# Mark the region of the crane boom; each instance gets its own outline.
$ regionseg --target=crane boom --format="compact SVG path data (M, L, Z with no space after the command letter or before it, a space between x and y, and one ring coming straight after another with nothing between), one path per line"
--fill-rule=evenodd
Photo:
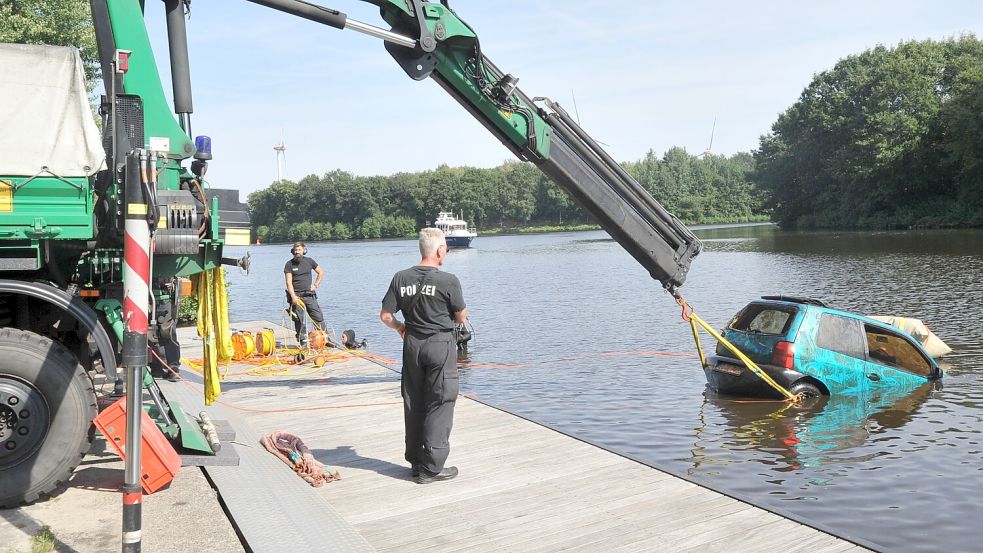
M477 35L448 5L446 0L439 3L426 0L363 0L379 7L382 17L392 28L387 30L350 19L343 13L299 0L248 0L255 3L341 29L350 29L383 39L387 50L411 78L420 80L431 77L521 160L532 162L555 182L583 208L668 291L675 295L684 282L692 260L702 249L701 241L673 215L666 210L556 103L546 98L530 98L517 87L518 79L500 70L483 55Z

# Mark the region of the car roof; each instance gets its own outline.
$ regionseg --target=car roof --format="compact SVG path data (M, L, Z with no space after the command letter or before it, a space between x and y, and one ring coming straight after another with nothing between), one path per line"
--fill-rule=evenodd
M886 323L858 314L829 307L824 301L818 299L778 295L780 296L762 296L760 300L756 300L751 303L764 304L769 304L790 305L804 308L807 310L817 310L824 312L861 320L866 323L889 329L899 330L898 328Z
M761 296L761 299L766 300L800 304L813 305L824 307L828 307L826 303L819 299L798 297L794 296L776 295L769 295L767 296Z
M864 323L875 327L911 337L910 341L935 363L934 359L925 352L921 344L908 333L897 327L887 323L862 315L829 307L823 300L778 295L780 296L762 296L760 300L753 300L751 304L768 304L798 307L804 311L809 310L816 310L859 320Z

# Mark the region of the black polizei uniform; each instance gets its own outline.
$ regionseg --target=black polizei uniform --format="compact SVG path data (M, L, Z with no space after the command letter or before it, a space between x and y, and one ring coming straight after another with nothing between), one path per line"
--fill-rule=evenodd
M453 331L456 325L452 316L466 308L460 283L455 275L427 266L416 266L396 273L382 302L382 309L394 313L403 311L406 328L403 347L403 362L401 384L403 398L406 448L405 457L409 463L433 474L441 473L449 453L449 437L453 424L453 412L459 389L456 348Z
M291 259L285 264L284 273L292 275L292 283L294 292L302 301L305 307L307 316L323 329L324 323L324 318L318 303L316 294L312 289L314 270L319 266L313 259L305 257ZM286 291L287 299L295 327L297 340L302 346L306 346L308 333L307 320L304 309L300 309L292 303L289 292Z

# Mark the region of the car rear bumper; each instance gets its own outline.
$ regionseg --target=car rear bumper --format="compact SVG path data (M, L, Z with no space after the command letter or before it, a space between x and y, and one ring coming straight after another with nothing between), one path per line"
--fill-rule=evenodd
M783 395L773 388L761 378L748 369L741 361L731 358L716 356L712 356L708 358L708 364L704 369L708 387L714 391L721 394L746 397L783 399ZM804 376L797 371L771 365L759 364L759 368L779 384L787 389Z

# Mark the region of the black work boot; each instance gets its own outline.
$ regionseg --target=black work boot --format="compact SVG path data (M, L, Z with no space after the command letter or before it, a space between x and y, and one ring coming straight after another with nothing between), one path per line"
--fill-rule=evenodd
M426 470L421 468L419 475L415 477L418 484L426 484L441 481L450 480L456 477L460 471L455 467L446 467L435 475Z
M172 367L167 370L166 379L171 382L176 382L181 380L180 374L180 366L176 367Z

